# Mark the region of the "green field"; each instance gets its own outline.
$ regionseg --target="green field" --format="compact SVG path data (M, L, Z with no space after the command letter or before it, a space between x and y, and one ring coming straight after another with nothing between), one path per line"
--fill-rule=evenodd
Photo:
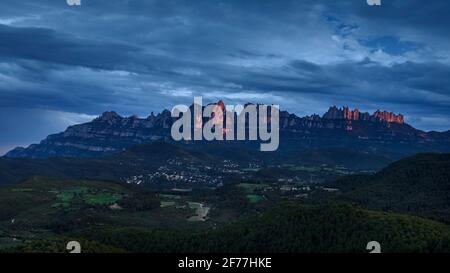
M89 194L85 195L85 200L88 204L95 205L108 205L113 204L120 200L121 200L122 196L119 194L110 193L106 192L107 193Z
M110 192L100 192L97 190L90 189L87 187L75 187L77 188L70 189L60 190L62 191L55 190L49 191L56 194L57 202L52 205L52 207L62 207L66 208L70 207L72 203L78 201L91 205L111 205L122 199L122 195Z
M236 186L244 188L248 193L252 193L258 190L263 190L269 186L268 184L264 184L246 183L241 183Z
M161 203L160 207L162 208L167 207L171 207L176 205L177 204L173 201L161 201Z
M237 186L244 189L246 194L246 199L251 203L257 203L261 201L265 200L265 198L263 194L261 194L261 190L262 192L270 186L267 184L263 184L245 183L241 183L237 185Z
M31 192L34 190L30 188L18 188L16 189L11 189L12 192Z
M181 199L181 196L172 194L159 194L160 198L165 199Z
M249 202L253 203L257 203L265 199L263 195L249 194L250 195L246 195L247 199L249 200Z

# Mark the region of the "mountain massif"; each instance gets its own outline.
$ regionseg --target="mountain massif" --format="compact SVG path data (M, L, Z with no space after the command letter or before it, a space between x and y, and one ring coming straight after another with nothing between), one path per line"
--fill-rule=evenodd
M299 117L286 111L280 111L280 151L289 152L303 150L307 148L339 147L343 148L350 147L364 150L368 152L375 152L391 156L396 159L413 153L429 151L434 152L450 151L450 132L426 132L416 129L405 123L403 115L384 111L377 111L372 114L361 112L357 109L352 110L347 107L339 108L332 106L323 116L315 115ZM175 119L171 117L170 111L166 110L156 115L152 114L146 118L140 118L136 116L123 117L114 112L106 112L90 122L71 126L61 133L50 135L38 144L33 144L26 148L18 147L7 153L5 157L14 158L78 157L93 157L120 152L130 146L158 141L173 141L170 134L170 129Z

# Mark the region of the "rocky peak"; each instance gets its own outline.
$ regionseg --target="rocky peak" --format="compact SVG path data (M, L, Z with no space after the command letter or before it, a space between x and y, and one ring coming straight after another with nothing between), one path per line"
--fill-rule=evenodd
M377 119L381 121L386 121L386 122L403 124L404 122L404 117L401 113L397 115L392 112L383 111L377 110L374 114L373 116Z
M357 109L352 110L347 106L346 106L341 109L336 107L337 106L333 106L329 108L329 109L323 116L324 119L335 119L356 120L360 120L361 117L359 109L355 108Z
M108 112L104 112L100 117L95 120L99 121L111 121L120 119L123 118L114 111L106 111Z
M223 101L221 100L220 99L217 103L217 106L221 108L223 110L225 110L225 105Z
M161 113L156 116L159 117L171 117L171 111L170 111L166 109L164 109Z
M342 108L337 108L336 106L333 106L323 115L322 119L343 120L352 120L375 121L383 121L391 123L397 123L402 124L404 123L404 119L403 115L399 114L397 115L391 112L382 111L378 110L371 115L367 112L362 113L357 108L353 110L346 106Z
M337 108L336 106L333 106L329 108L329 109L323 116L324 119L342 119L343 117L343 112L342 110Z

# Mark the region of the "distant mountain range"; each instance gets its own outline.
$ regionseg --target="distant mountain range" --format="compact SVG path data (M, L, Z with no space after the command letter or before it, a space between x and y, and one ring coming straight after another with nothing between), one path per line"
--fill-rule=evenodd
M418 152L443 152L450 151L450 131L442 132L426 132L416 129L405 123L403 115L384 111L377 111L372 114L361 112L357 109L352 110L347 107L339 108L332 106L323 116L315 115L299 117L286 111L280 111L280 144L279 153L289 153L314 148L351 148L369 152L387 155L395 159ZM136 116L123 117L114 112L106 112L90 122L71 126L61 133L50 135L38 144L33 144L26 148L18 147L4 155L9 158L83 157L96 157L120 152L131 146L159 141L173 142L169 131L175 119L171 115L170 111L165 110L157 115L152 114L146 118L140 118ZM236 143L227 142L230 146ZM192 141L185 144L193 145Z

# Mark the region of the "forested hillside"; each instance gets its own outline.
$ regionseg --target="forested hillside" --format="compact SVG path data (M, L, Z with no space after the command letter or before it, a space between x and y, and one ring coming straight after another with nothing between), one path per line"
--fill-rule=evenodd
M373 175L357 175L345 177L329 184L329 186L338 188L341 192L336 196L330 196L333 198L354 202L364 207L374 209L380 209L384 211L393 211L402 212L429 217L448 222L450 222L450 154L419 154L393 163L381 171ZM329 199L329 195L324 199Z

